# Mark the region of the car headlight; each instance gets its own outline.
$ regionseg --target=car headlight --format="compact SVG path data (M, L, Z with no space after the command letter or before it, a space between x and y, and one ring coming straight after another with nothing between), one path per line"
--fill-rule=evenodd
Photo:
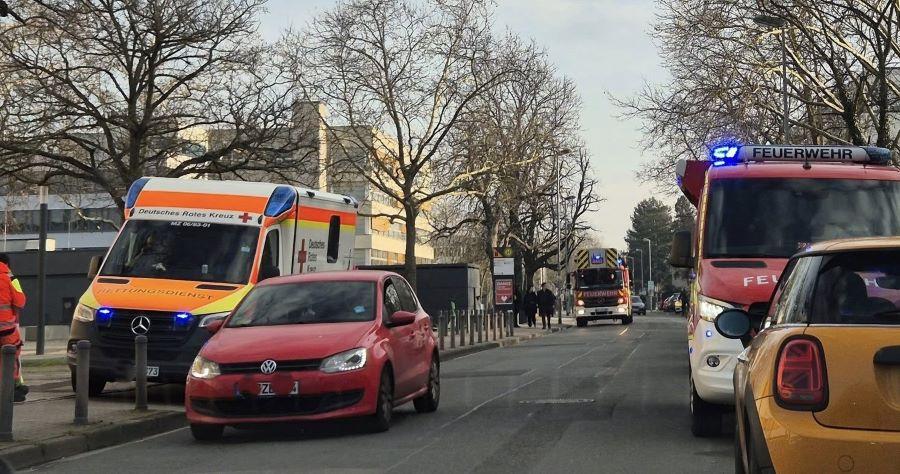
M321 371L327 373L334 373L350 371L360 369L364 367L367 361L367 350L364 348L359 348L340 353L327 358L323 360L320 366Z
M220 369L218 364L212 361L206 359L198 355L194 360L191 367L190 374L192 377L200 379L211 379L221 374Z
M83 304L80 303L76 305L73 316L73 319L84 322L92 322L95 318L95 310Z
M617 303L619 304L623 304L625 303L625 299L621 297L619 299L618 297Z
M207 327L211 323L218 320L222 320L226 318L231 312L223 312L221 313L216 313L203 316L199 324L200 328Z
M706 321L713 322L718 315L727 309L735 307L730 304L700 295L698 302L699 316Z
M582 299L578 299L576 305L577 306L585 306L585 304L583 300Z

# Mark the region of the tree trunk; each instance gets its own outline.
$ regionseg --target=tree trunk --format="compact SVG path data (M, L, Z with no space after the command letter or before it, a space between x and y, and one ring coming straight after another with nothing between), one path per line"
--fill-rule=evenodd
M405 209L406 218L405 222L406 230L406 244L404 270L405 276L407 280L415 291L417 288L417 276L416 253L417 233L416 222L418 213L418 209L407 207Z

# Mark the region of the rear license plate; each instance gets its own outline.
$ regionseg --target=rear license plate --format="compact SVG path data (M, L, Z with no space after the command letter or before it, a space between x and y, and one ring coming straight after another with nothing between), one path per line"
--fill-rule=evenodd
M147 369L147 377L158 377L159 375L159 367L157 366L148 366Z

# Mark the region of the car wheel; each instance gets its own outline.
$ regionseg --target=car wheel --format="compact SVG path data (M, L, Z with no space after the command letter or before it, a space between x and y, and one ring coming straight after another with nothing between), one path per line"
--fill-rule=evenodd
M423 395L414 400L414 407L418 413L428 413L435 412L438 407L440 399L440 372L439 363L435 355L432 357L428 379L428 391Z
M190 425L190 429L193 436L197 441L214 441L219 439L222 437L224 430L224 425L204 424L198 424L192 423Z
M711 437L721 434L722 411L719 406L706 402L700 398L691 381L690 410L691 408L691 430L693 435L697 437Z
M100 378L95 375L89 374L88 393L90 397L97 397L103 393L107 380ZM70 381L73 392L77 391L76 369L70 367Z
M587 325L587 321L579 318L578 319L577 317L576 322L577 327L586 327Z
M375 432L384 432L389 430L392 417L394 393L393 380L391 375L390 368L386 367L382 372L378 392L378 396L376 406L376 411L370 421L371 430Z
M624 325L628 325L632 324L633 320L633 316L627 316L622 318L622 324Z

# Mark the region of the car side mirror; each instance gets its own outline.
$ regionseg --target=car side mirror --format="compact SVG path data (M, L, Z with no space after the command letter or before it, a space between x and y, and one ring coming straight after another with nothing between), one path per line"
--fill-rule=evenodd
M87 273L87 278L91 279L95 278L98 275L103 262L103 257L98 255L92 256L90 261L89 266Z
M411 312L405 311L397 311L391 315L390 319L388 322L388 327L395 327L407 325L412 324L416 318L416 314Z
M673 235L672 245L669 262L671 266L678 268L692 268L694 264L694 260L692 254L692 243L693 241L691 231L678 231Z
M222 327L226 319L217 319L210 322L206 325L206 329L212 334L217 333Z
M723 336L729 339L740 339L746 346L749 341L749 337L752 326L750 315L745 311L738 309L730 309L724 311L717 316L714 323L717 331Z

